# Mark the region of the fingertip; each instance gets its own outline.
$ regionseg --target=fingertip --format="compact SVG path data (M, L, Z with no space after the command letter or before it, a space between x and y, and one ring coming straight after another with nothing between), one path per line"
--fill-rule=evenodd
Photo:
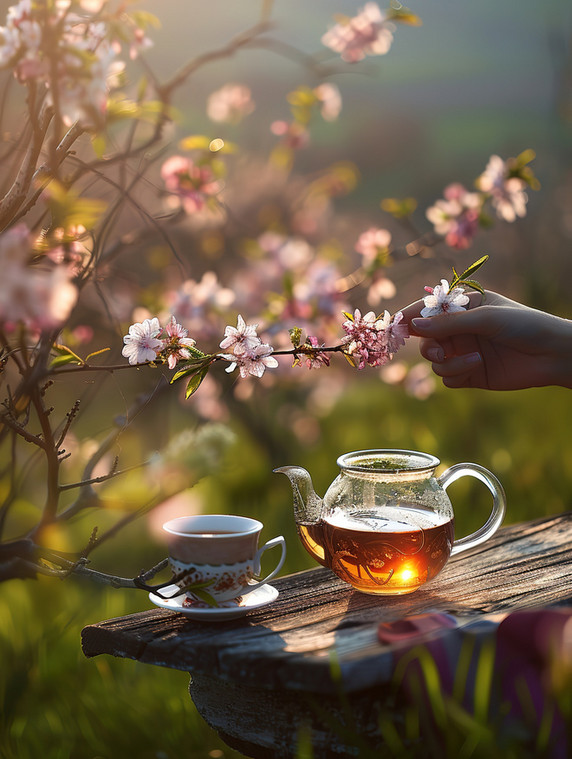
M434 346L426 349L424 352L425 357L429 360L434 363L442 363L445 359L445 353L442 347L438 346Z

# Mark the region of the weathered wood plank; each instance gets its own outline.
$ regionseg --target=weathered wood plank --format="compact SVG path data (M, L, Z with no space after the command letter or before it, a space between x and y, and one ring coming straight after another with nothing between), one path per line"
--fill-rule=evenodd
M410 595L391 597L374 597L356 592L330 572L322 567L281 578L273 583L281 593L274 605L237 620L214 624L193 621L173 612L155 609L85 627L82 637L84 651L87 657L105 653L231 681L236 680L263 688L287 688L327 693L332 689L329 655L334 650L339 661L343 678L350 689L358 690L370 684L373 672L378 681L386 679L391 652L377 643L375 633L379 623L430 610L443 610L462 617L551 604L572 598L572 512L541 520L502 528L490 541L452 559L440 575L431 583Z

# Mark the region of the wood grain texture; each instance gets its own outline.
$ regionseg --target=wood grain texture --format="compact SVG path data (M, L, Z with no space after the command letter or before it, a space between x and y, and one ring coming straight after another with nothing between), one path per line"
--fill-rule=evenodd
M473 619L483 614L554 604L572 598L572 512L545 519L504 527L489 541L471 550L453 557L439 576L426 586L410 595L387 597L366 595L353 590L328 570L320 567L281 578L273 582L281 594L274 604L238 620L210 624L190 620L174 612L155 609L89 626L82 631L82 645L86 656L105 654L135 659L144 662L271 689L284 688L320 693L332 692L331 657L335 656L339 664L345 689L357 691L388 679L391 674L391 648L378 644L376 634L378 623L433 610L447 611L463 619Z

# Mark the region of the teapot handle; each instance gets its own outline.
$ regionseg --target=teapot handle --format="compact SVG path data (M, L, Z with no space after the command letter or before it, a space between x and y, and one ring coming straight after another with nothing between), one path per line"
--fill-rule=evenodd
M487 469L479 465L471 463L459 463L448 468L437 480L445 491L448 486L461 477L466 476L472 476L485 484L493 496L493 505L491 513L486 523L474 533L454 541L451 554L455 554L473 547L485 541L495 533L502 523L506 510L506 497L502 486L498 479Z

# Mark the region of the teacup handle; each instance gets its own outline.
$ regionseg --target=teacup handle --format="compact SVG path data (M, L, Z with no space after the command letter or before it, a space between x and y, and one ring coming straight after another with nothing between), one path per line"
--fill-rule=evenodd
M260 548L258 550L255 557L255 564L259 569L262 555L266 551L280 544L281 548L281 555L277 566L263 579L256 583L245 585L239 594L244 595L253 591L265 584L275 576L279 572L283 565L286 557L286 544L284 536L279 536L268 541Z
M491 513L486 523L474 533L454 541L451 553L453 555L482 543L493 535L501 525L506 511L506 497L502 486L497 477L484 467L471 463L459 463L448 468L436 481L446 490L448 486L461 477L466 476L472 476L485 484L493 496L493 505Z

